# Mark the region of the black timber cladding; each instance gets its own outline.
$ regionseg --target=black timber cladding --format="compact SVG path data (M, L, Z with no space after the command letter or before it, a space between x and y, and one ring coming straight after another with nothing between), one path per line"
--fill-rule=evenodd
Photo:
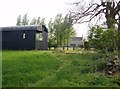
M3 27L1 31L2 31L2 49L18 50L35 50L33 49L47 50L48 48L47 36L48 32L46 27L43 25L41 26L23 26L7 27ZM42 41L38 41L37 43L36 37L36 33L42 33L43 35L44 40ZM23 37L25 34L25 38Z

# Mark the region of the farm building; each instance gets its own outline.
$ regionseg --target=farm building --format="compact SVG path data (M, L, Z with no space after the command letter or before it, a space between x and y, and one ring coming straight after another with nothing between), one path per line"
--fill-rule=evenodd
M13 50L36 50L34 49L39 50L47 50L48 48L48 32L47 28L43 25L39 26L22 26L6 27L2 27L0 31L1 33L2 31L2 41L1 39L2 45L2 49Z

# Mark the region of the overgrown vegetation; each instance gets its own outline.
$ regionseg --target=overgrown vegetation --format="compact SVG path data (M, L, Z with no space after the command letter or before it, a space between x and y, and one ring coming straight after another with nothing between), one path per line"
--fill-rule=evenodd
M103 56L102 58L104 62L102 62L103 65L102 70L105 70L107 74L111 74L115 72L118 72L119 71L120 73L119 68L120 64L119 63L120 57L119 59L118 53L115 54L113 55L108 54L111 52L114 53L115 51L117 52L118 48L118 32L115 28L113 29L114 28L108 29L103 29L103 28L99 26L95 26L91 28L90 31L88 38L88 44L90 45L87 45L89 49L92 48L93 48L98 52L104 53L104 54L108 56ZM100 65L98 62L98 66ZM100 58L101 60L101 57Z
M106 75L105 73L102 73L98 71L95 71L95 69L99 66L99 69L104 64L100 64L101 63L100 59L95 58L102 55L97 53L93 53L87 52L89 53L73 54L67 54L64 52L56 53L58 52L46 51L3 51L2 69L3 77L2 84L3 82L3 87L13 87L17 86L26 87L24 86L33 87L46 87L46 86L50 87L54 86L55 87L61 86L62 87L84 87L89 86L87 87L93 86L91 87L108 86L114 86L112 87L120 86L120 76L115 74L114 77ZM97 64L99 62L99 64L98 66Z
M55 47L55 48L59 46L62 46L64 51L65 47L63 46L66 46L68 50L68 45L70 42L72 36L73 38L76 34L76 32L74 28L73 27L72 20L70 15L65 15L67 16L63 17L62 14L58 14L55 18L53 22L52 19L50 21L48 25L49 33L48 32L49 36L48 39L49 37L49 49L51 49L51 47Z
M117 50L118 46L118 31L115 29L110 28L112 29L103 29L103 28L99 26L94 26L96 27L93 27L90 29L88 38L89 42L90 48L94 48L101 52L113 52Z

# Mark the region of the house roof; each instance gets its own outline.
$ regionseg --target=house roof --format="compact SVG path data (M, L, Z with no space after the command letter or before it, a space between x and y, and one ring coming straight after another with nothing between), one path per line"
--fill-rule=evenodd
M72 37L72 41L79 41L83 39L83 37Z
M35 30L41 32L43 30L41 29L43 26L45 32L48 32L47 28L43 25L40 26L17 26L5 27L0 28L0 31L19 31L24 30L22 31L29 30ZM42 27L41 27L41 26L42 26Z

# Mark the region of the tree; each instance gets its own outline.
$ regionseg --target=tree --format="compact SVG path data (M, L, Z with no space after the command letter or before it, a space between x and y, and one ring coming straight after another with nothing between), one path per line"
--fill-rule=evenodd
M73 27L71 26L73 26L71 18L71 15L68 15L68 14L64 17L62 25L63 33L63 39L64 37L63 42L63 49L64 51L64 46L67 45L67 51L68 49L68 45L71 39L71 37L76 35L76 33Z
M52 46L53 46L53 45L57 47L58 46L62 47L63 45L63 51L65 49L64 45L65 46L66 44L67 46L70 41L71 37L75 35L75 31L72 26L72 23L69 21L71 20L69 15L67 15L64 17L62 17L62 14L58 14L54 20L53 23L51 19L48 25L49 31L49 45ZM68 47L67 48L68 50Z
M39 17L36 19L37 25L40 25L41 21L40 23L40 17Z
M16 24L17 26L21 26L21 16L20 14L17 18L17 23Z
M76 35L76 32L74 28L72 27L67 29L66 30L65 34L66 38L65 36L66 40L65 38L66 42L65 40L66 43L64 44L67 44L67 51L69 47L68 46L69 42L70 44L71 38L72 37Z
M61 29L62 25L61 27L62 23L61 24L62 20L62 14L58 14L55 18L53 28L54 26L54 34L57 46L60 45L62 45L62 36Z
M55 39L54 31L52 19L51 18L48 24L48 41L49 39L48 44L50 50L52 48L50 47L55 47L56 46Z
M27 14L25 14L22 19L22 25L29 25L29 20Z
M106 23L109 29L110 28L114 28L115 23L117 23L119 19L118 18L120 17L119 13L120 9L120 1L115 0L117 1L116 2L114 1L108 1L107 3L107 0L100 0L100 2L95 2L94 0L90 0L92 1L87 3L85 0L81 0L80 2L77 2L73 4L76 5L77 9L76 11L70 11L70 12L72 16L74 21L80 23L88 22L92 21L97 18L98 18L100 21L103 16L106 18ZM83 5L83 3L85 4L87 5Z
M29 20L27 14L26 14L22 17L20 14L17 18L17 22L16 24L17 26L28 25L29 24Z
M37 25L37 21L35 17L34 17L30 23L30 25Z
M92 47L100 51L105 52L112 52L116 50L117 50L117 45L118 47L117 41L118 43L118 33L116 29L111 29L113 28L109 29L106 29L106 30L98 26L96 27L92 27L91 29L88 37L90 38L88 39L91 46Z
M46 27L45 18L42 18L42 19L39 17L35 18L35 16L31 21L30 25L45 25Z
M42 19L40 17L38 17L37 18L35 17L31 21L28 19L28 15L26 14L23 17L21 17L21 15L18 16L16 25L21 26L21 25L45 25L46 27L45 18L42 18ZM29 21L31 22L29 23ZM21 19L22 18L22 19Z
M46 18L42 18L40 24L41 22L41 24L46 26L45 19Z

